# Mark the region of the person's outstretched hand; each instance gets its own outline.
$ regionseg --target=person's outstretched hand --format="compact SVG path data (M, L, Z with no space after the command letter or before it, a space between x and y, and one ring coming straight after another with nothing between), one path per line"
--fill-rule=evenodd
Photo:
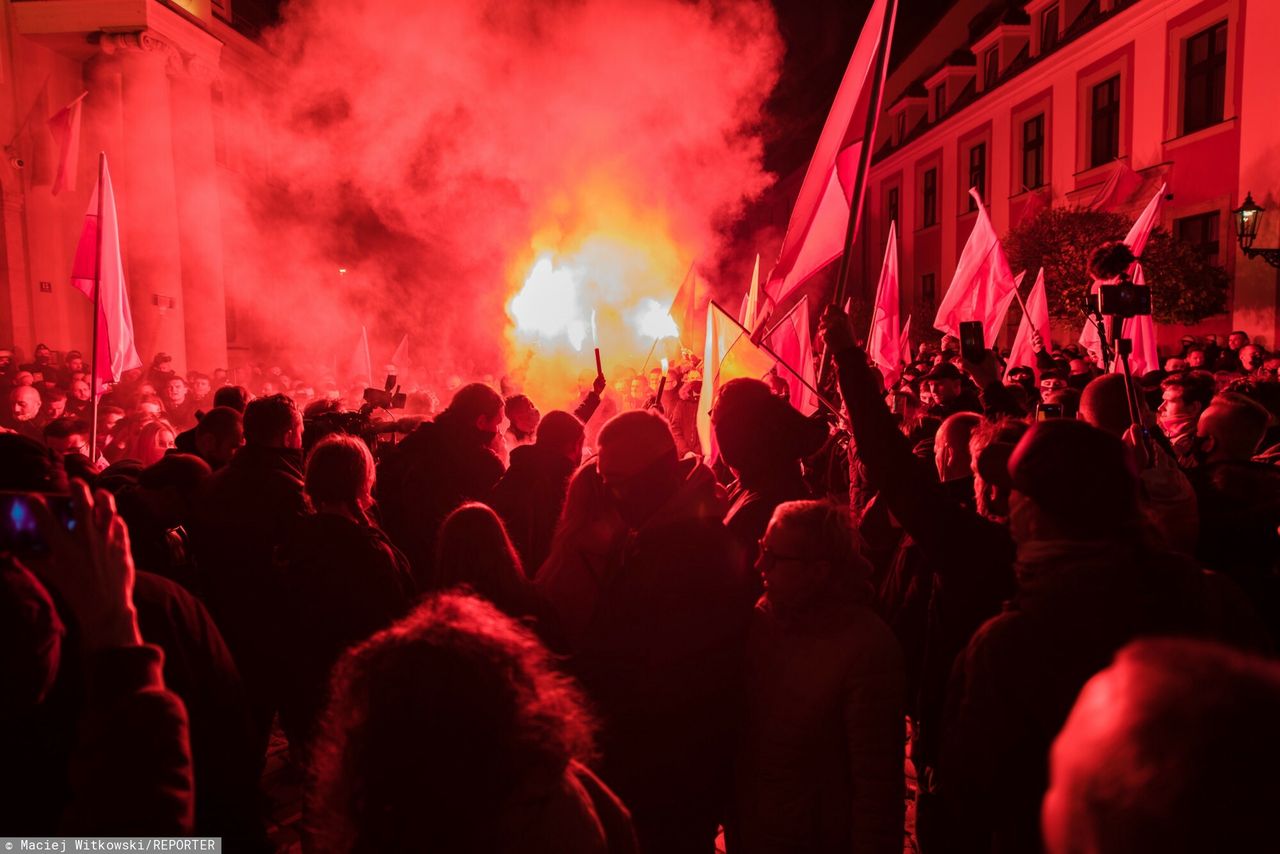
M592 385L592 389L597 395L601 395L607 387L607 381L603 373L598 373Z
M1042 338L1038 331L1033 328L1030 333L1033 352L1039 353L1044 350L1044 343Z
M47 557L29 562L40 578L54 588L79 628L84 646L90 651L141 644L132 596L135 574L126 525L117 513L113 496L105 490L98 490L96 500L82 481L73 480L70 489L73 525L69 531L44 502L34 502L41 534L50 547Z
M828 305L820 318L819 329L828 351L833 354L841 352L855 345L852 323L848 315L834 305Z

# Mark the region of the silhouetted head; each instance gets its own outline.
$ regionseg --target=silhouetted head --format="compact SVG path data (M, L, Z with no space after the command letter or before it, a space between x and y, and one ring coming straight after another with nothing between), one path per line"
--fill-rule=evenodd
M489 506L476 502L462 505L447 516L441 525L436 544L436 560L427 583L429 591L444 591L460 585L467 586L513 616L521 614L527 605L527 584L522 563L500 517Z
M1112 665L1087 682L1052 749L1050 783L1042 808L1043 837L1049 854L1182 854L1186 852L1264 850L1275 837L1274 810L1280 799L1280 782L1273 771L1280 760L1280 735L1274 723L1280 714L1280 664L1214 644L1188 639L1151 639L1134 642L1119 652ZM1248 736L1248 750L1241 750L1240 737Z
M565 457L576 465L581 461L585 434L584 426L575 415L563 411L555 410L546 414L538 424L535 444L548 449L555 453Z
M603 427L598 437L599 451L598 468L605 487L613 499L620 515L633 527L639 527L674 496L680 485L680 470L675 442L666 420L649 411L639 410L617 415Z
M286 395L276 394L270 396L254 399L246 406L243 418L243 428L246 445L254 447L302 449L303 419L294 401Z
M863 541L853 526L848 508L826 501L795 501L778 504L761 543L756 566L764 580L768 602L781 619L789 621L800 619L813 609L835 604L864 603L870 596L871 565L862 555Z
M342 433L326 436L318 442L307 457L305 473L305 492L316 508L331 507L344 507L359 516L373 504L371 495L375 479L375 467L372 455L366 443L357 437Z
M825 423L808 420L785 399L776 395L764 381L740 378L731 380L719 389L711 415L719 452L727 465L745 480L752 480L756 474L774 472L785 467L793 467L801 459L817 452L827 437Z

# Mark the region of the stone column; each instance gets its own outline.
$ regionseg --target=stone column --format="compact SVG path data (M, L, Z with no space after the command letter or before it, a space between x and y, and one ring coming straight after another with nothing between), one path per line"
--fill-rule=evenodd
M125 270L138 352L146 366L158 351L170 354L179 373L186 370L183 289L173 151L170 87L168 73L170 66L181 68L181 57L172 45L148 31L136 33L101 35L102 65L118 69L121 85L121 137L119 154L108 151L125 252Z
M227 365L226 314L222 221L218 167L216 160L212 95L217 69L206 61L193 57L187 59L182 71L171 76L171 98L173 153L177 191L178 230L180 243L187 363L193 369L207 371Z

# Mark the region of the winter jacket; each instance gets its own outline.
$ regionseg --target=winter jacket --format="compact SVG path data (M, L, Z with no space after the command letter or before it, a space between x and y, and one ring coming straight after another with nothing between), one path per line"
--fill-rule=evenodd
M602 775L630 807L644 851L709 851L727 801L733 728L740 697L740 663L756 585L739 548L720 520L724 512L709 468L687 459L683 484L667 504L641 527L631 531L597 570L598 588L584 632L578 637L569 666L580 679L601 719Z
M553 535L564 503L569 481L576 467L571 459L546 447L535 444L513 448L510 467L493 489L491 506L502 518L508 533L521 558L526 574L532 579L550 552Z
M1040 850L1039 814L1047 779L1049 749L1086 681L1109 664L1115 653L1136 637L1189 634L1252 648L1266 648L1265 634L1237 588L1223 577L1203 572L1180 556L1150 551L1130 541L1024 543L1018 550L1018 592L1005 611L983 625L958 660L948 701L941 771L946 784L948 848L958 851L1032 852Z
M785 622L778 618L765 598L755 607L746 654L746 719L736 768L735 813L727 837L731 854L858 852L901 853L903 844L904 786L902 757L905 695L902 652L890 628L866 605L829 603L803 618Z

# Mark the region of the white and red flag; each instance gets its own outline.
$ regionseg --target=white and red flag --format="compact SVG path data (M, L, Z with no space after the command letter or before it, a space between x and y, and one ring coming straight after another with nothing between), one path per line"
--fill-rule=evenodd
M976 190L971 189L970 194L977 204L977 217L958 263L954 276L938 310L934 325L936 329L959 338L959 324L966 321L978 321L983 323L985 344L989 347L995 342L1009 307L1016 295L1016 283L994 228Z
M137 352L121 253L116 205L105 154L100 154L99 181L90 199L72 266L71 284L95 304L95 346L91 361L95 393L100 396L110 384L118 382L124 371L141 367L142 363Z
M713 301L708 304L706 316L706 333L704 357L702 368L703 379L697 414L697 426L704 456L709 462L718 455L711 421L711 409L719 388L732 379L745 377L762 380L774 367L775 361L755 344L749 335L728 312Z
M81 120L81 110L83 99L89 94L86 90L79 96L48 119L47 123L58 147L57 171L51 189L52 194L56 195L63 190L75 191L80 142Z
M900 337L900 351L904 362L911 362L913 356L911 347L910 334L912 315L909 314L903 325Z
M886 386L892 386L900 375L902 366L902 351L900 326L898 254L897 250L896 225L891 222L886 249L873 307L871 325L867 340L866 352L882 373Z
M810 415L818 409L820 401L812 389L817 387L817 378L812 349L810 330L808 296L801 298L769 332L768 345L781 361L800 374L803 382L785 370L778 370L779 375L789 384L789 403L804 415Z
M692 263L685 277L673 298L668 314L677 327L681 344L696 353L701 351L704 345L704 323L702 316L710 299L710 286L696 271Z
M850 216L861 215L861 199L851 206L864 144L872 145L884 87L873 82L878 74L882 83L886 67L884 54L889 50L898 0L874 0L871 6L797 196L777 262L769 276L764 292L774 308L807 280L842 254Z
M740 312L739 322L747 329L752 330L756 329L756 322L761 306L759 277L760 257L758 253L755 259L751 281L748 290L744 296Z
M360 336L356 343L349 361L348 380L362 380L366 386L372 383L373 370L366 328L362 326Z
M409 355L409 339L406 333L402 338L392 356L390 364L394 366L399 374L403 374L411 367L411 363Z
M1049 348L1051 339L1051 328L1043 268L1041 268L1029 295L1024 304L1024 312L1007 361L1007 371L1019 366L1036 367L1036 360L1032 332L1038 333L1045 347Z
M1107 210L1124 204L1143 183L1143 178L1124 161L1117 161L1115 167L1095 196L1086 207L1095 210Z

